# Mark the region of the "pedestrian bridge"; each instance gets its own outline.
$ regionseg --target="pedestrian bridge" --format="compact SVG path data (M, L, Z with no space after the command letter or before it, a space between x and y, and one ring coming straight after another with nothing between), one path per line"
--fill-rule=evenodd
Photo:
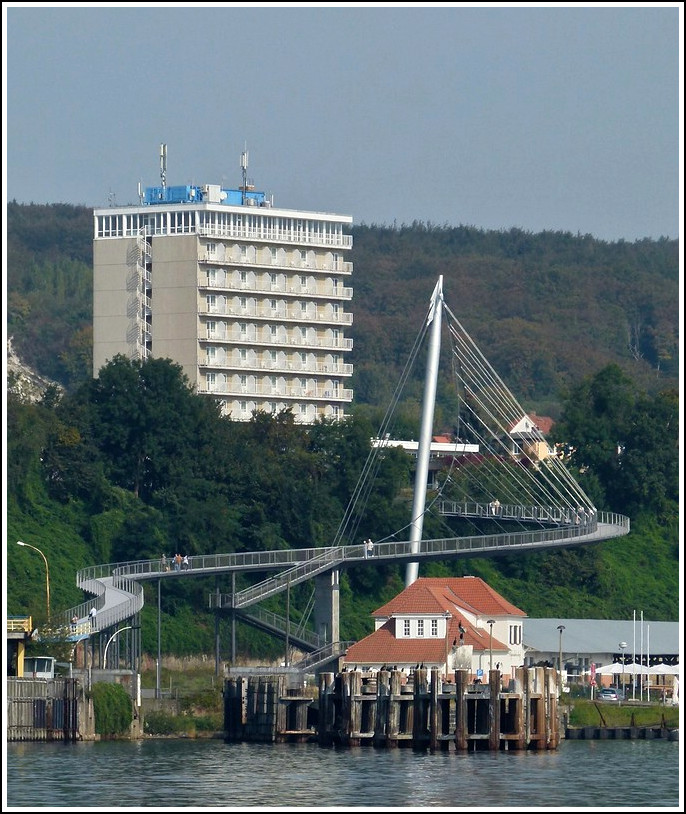
M147 580L167 581L241 572L278 572L273 576L234 594L210 594L210 607L242 610L294 585L328 572L359 564L394 563L497 556L507 553L540 551L595 543L628 534L630 530L629 517L610 513L589 513L584 522L549 507L502 506L500 519L539 520L545 514L551 526L538 530L421 540L418 545L409 540L376 542L372 557L366 557L363 543L353 545L190 556L188 568L170 569L159 559L134 561L93 566L79 571L76 577L78 587L94 595L94 599L64 612L63 625L70 626L73 615L77 617L77 637L111 628L135 616L144 605L143 582ZM488 504L446 502L440 509L444 514L488 518L493 516L493 508ZM98 609L95 624L91 627L87 612L94 606Z
M165 562L156 559L94 566L77 573L77 585L95 596L95 600L65 612L65 625L75 613L80 625L94 603L97 610L95 631L110 629L139 613L144 603L143 582L154 579L159 589L170 580L253 571L274 574L244 590L210 594L210 608L246 618L250 607L305 580L315 579L315 627L330 642L338 637L338 573L343 568L364 563L406 563L408 575L422 562L532 552L590 544L630 533L628 517L597 511L570 471L566 448L549 444L532 416L527 414L482 354L443 300L442 277L434 290L423 327L405 371L413 365L424 335L431 334L421 433L415 477L414 501L407 533L411 539L397 539L405 530L374 543L373 556L367 558L358 528L364 527L364 510L375 475L389 447L400 443L392 439L394 406L388 410L365 463L332 545L311 548L189 556L188 567L168 570ZM442 313L446 316L458 404L456 436L465 435L465 443L451 443L442 450L440 488L428 510L423 505L428 486L426 453L430 448L435 375L438 371L438 351ZM474 528L474 534L421 540L423 518L429 509L443 517L458 517ZM262 618L258 622L266 629L277 629L279 620Z

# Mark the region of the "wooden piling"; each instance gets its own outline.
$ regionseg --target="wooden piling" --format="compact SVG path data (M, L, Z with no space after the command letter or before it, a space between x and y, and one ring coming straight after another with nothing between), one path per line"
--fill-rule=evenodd
M319 684L319 713L316 732L308 727L307 711L312 699L292 687L287 688L285 675L251 676L248 680L231 678L224 685L226 740L273 742L309 740L315 736L320 745L353 747L371 743L374 747L395 748L408 745L417 750L449 750L451 741L458 752L469 750L554 749L560 744L557 675L551 668L517 668L514 677L503 687L500 671L490 671L488 684L470 684L468 670L455 671L455 683L443 681L437 668L432 669L430 682L425 668L415 670L409 683L404 672L396 670L365 674L358 670L321 674Z

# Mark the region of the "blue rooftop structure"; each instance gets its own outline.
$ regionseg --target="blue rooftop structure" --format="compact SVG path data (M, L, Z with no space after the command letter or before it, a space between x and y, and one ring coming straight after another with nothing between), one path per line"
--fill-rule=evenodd
M183 186L166 186L146 187L142 202L145 205L160 205L194 203L217 203L228 205L264 206L268 205L265 193L254 191L250 189L228 189L222 188L218 185L187 185Z

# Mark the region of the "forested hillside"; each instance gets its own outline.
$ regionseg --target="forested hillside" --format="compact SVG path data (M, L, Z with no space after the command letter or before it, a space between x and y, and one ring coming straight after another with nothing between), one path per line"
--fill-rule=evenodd
M432 564L421 573L478 574L531 616L629 617L636 608L652 619L678 618L678 253L675 241L608 244L579 236L415 226L399 229L360 227L354 229L355 403L348 423L300 428L288 413L240 424L220 418L208 400L193 393L177 367L164 359L135 364L119 357L91 378L91 212L81 207L8 205L8 330L20 355L44 374L67 386L64 396L49 388L40 404L31 404L9 394L7 468L8 612L44 615L44 569L40 557L11 543L22 539L40 547L49 557L53 608L58 610L82 600L73 580L77 569L93 564L182 553L211 553L330 544L354 488L368 449L424 317L437 276L443 273L446 302L523 405L555 417L554 437L575 449L569 466L598 507L630 515L633 533L616 541L548 554ZM166 591L163 650L180 654L213 650L213 621L205 611L210 584L185 579ZM342 636L355 639L372 629L369 613L403 587L402 568L378 565L350 568L341 579ZM387 458L361 524L365 534L379 540L408 524L411 462L400 452ZM241 626L238 648L256 655L278 654L280 645ZM408 431L417 427L419 378L404 407ZM293 590L290 610L296 619L306 606L310 588L306 582ZM144 646L154 650L153 600L144 609ZM445 536L444 519L428 516L424 536ZM442 430L453 422L447 391L439 411ZM270 608L283 613L283 597L273 597Z
M354 226L352 325L355 403L387 407L423 321L436 280L443 274L445 301L521 403L541 415L557 415L562 391L611 363L617 363L636 384L652 393L677 385L679 362L678 242L671 240L606 243L590 237L559 232L486 231L468 227L439 227L415 224L398 228ZM7 273L8 331L20 356L39 373L70 387L91 377L92 368L92 210L68 205L22 205L11 201L7 211L8 268Z

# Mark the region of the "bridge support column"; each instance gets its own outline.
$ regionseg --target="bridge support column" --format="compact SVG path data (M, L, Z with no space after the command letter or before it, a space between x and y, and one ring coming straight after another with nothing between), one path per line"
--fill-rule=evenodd
M315 632L327 643L340 641L339 618L339 580L340 572L335 569L315 577L315 592L314 615Z

